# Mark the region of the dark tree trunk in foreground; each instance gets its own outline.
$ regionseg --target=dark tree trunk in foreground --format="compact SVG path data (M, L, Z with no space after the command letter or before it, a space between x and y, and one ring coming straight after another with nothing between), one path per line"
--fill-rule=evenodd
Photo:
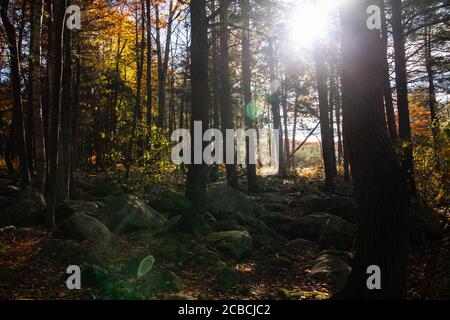
M383 58L384 66L384 98L387 120L390 138L394 141L398 140L398 135L396 122L393 103L391 87L390 75L389 64L387 57L388 51L388 34L386 17L385 4L384 0L380 1L381 17L381 21L383 44L383 52L384 60Z
M243 23L242 38L242 73L243 81L244 103L244 112L246 129L255 129L256 111L256 105L252 102L251 79L251 65L250 42L249 36L250 28L250 23L249 19L250 7L248 0L241 0L241 6ZM246 161L248 185L248 191L253 193L258 191L257 183L256 179L257 175L256 170L256 164L249 164L250 156L250 152L252 152L256 158L256 150L251 150L249 138L246 138Z
M41 84L41 38L42 30L43 8L43 0L36 0L32 6L33 12L32 10L31 49L31 63L30 67L32 100L33 112L34 142L36 161L36 166L35 185L40 192L44 193L46 173L46 161L44 129L43 122L41 97L42 93Z
M343 40L343 99L344 133L346 140L346 147L351 164L358 208L358 234L353 269L346 287L339 295L344 298L365 299L404 299L406 292L406 268L407 264L409 199L408 188L387 132L383 104L383 61L382 46L379 31L366 28L366 10L368 5L375 4L373 0L364 2L357 0L350 0L344 3L341 9ZM369 290L367 286L367 267L377 265L381 270L381 290Z
M228 25L228 10L229 0L219 0L221 10L220 19L221 24L220 31L220 56L219 65L220 87L220 104L221 110L222 130L224 134L224 142L223 146L224 158L226 160L227 149L226 132L227 129L234 129L233 114L233 105L232 101L229 64L230 63L228 47L229 34ZM238 189L237 171L235 162L229 164L227 160L226 162L227 182L230 187Z
M58 173L61 117L62 89L62 78L63 48L63 28L64 30L66 0L55 0L53 3L53 23L52 30L54 34L53 53L54 58L50 62L55 64L51 67L52 72L53 83L51 101L52 108L51 116L50 147L50 164L47 187L47 210L45 218L45 224L49 227L54 227L55 221L55 210L57 199L57 187Z
M194 129L191 130L191 135L192 141L195 141L197 133L203 135L209 123L208 104L208 63L209 55L208 53L209 45L207 33L208 31L208 23L206 15L206 0L197 0L190 3L191 15L191 33L192 37L191 54L192 64L191 64L192 94L192 104L191 102L192 112L191 123L197 121L202 123L202 132L196 133ZM180 226L186 231L192 231L197 227L201 226L206 212L206 200L207 174L206 165L202 158L202 164L190 164L187 181L186 196L191 202L191 208L184 213ZM194 148L192 148L191 158L194 159Z
M11 77L13 97L13 113L15 117L16 132L16 136L18 139L20 175L21 175L22 185L28 185L30 181L30 174L27 161L28 159L27 155L24 122L23 108L21 92L21 75L19 51L19 46L16 35L16 31L8 16L9 0L2 0L0 12L8 43L8 47L10 54L10 61Z
M397 93L397 103L399 122L399 134L402 145L401 155L402 161L402 166L404 173L407 178L412 197L416 195L416 187L414 177L413 148L411 137L410 115L409 110L408 94L407 79L406 60L405 45L404 30L402 22L402 0L391 0L392 8L392 22L394 42L395 58L395 66Z
M335 168L333 168L333 154L332 145L333 143L331 133L329 117L329 111L327 85L326 66L324 63L323 47L319 45L315 45L315 50L316 68L317 86L319 99L320 119L322 146L322 150L324 166L325 180L325 189L332 191L334 188L334 176Z

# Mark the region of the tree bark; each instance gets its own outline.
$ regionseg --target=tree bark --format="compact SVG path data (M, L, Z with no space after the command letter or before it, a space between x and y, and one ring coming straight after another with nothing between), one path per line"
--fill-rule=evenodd
M147 125L151 133L152 119L152 36L151 31L152 33L151 20L151 0L146 0L146 22L147 44L147 50L146 61L147 65L146 74L146 110L147 108L146 115Z
M241 6L243 23L242 38L242 71L243 83L242 83L244 98L244 112L246 129L255 129L256 113L256 106L252 99L251 82L251 65L250 42L249 34L250 32L250 7L249 0L241 0ZM248 191L254 193L258 192L257 179L256 164L250 164L250 152L255 153L256 150L250 150L250 141L248 137L246 139L246 165L247 169ZM254 158L256 159L256 154Z
M208 63L209 57L208 26L208 22L206 14L206 0L197 0L190 3L191 15L191 35L192 39L191 52L191 57L192 61L191 68L192 90L191 94L192 104L191 102L192 112L191 123L198 121L202 123L202 137L209 123L208 102ZM206 200L207 172L203 157L202 158L202 163L189 165L186 193L186 197L191 201L191 208L185 212L180 225L184 231L191 232L202 225L206 211ZM197 134L193 128L191 131L191 138L195 141ZM194 159L194 147L190 158Z
M229 38L228 21L229 0L219 0L220 8L221 11L220 18L221 25L220 30L220 56L219 65L220 87L220 103L222 126L222 130L225 137L227 129L234 129L233 112L233 106L231 92L230 76L229 63L230 65L228 42ZM227 182L230 187L238 189L237 171L235 162L231 163L226 163ZM227 148L227 139L225 138L223 146L224 158L226 160Z
M326 80L327 78L326 66L323 61L323 47L317 44L316 43L315 48L316 70L317 86L319 101L322 147L323 160L324 164L325 182L325 189L332 191L334 188L334 175L335 169L333 169L333 159L332 148L331 133L329 117L329 113L328 96Z
M43 194L45 189L46 169L45 133L44 132L42 106L41 97L42 93L41 84L41 40L43 11L43 0L38 0L32 3L32 30L31 37L32 41L30 54L31 58L31 66L30 76L32 97L34 136L34 143L36 159L36 169L35 184L38 190Z
M275 51L273 38L268 40L269 50L269 63L271 86L273 91L270 96L271 109L273 117L273 129L279 130L279 152L278 156L279 162L279 174L282 176L286 175L286 171L284 155L283 136L283 131L281 122L280 107L280 82L277 80L276 73Z
M63 33L65 18L66 0L55 0L53 3L53 22L52 30L54 34L54 42L52 47L54 51L52 54L54 59L48 62L54 64L51 69L53 71L52 78L53 83L51 101L52 106L51 119L50 144L50 165L47 184L47 211L45 217L45 224L51 228L55 226L55 211L57 199L57 189L58 173L59 155L61 116L62 90L62 85L63 81L62 77L63 51Z
M384 71L384 100L386 112L388 126L390 137L392 141L398 141L398 135L394 109L392 95L391 86L389 65L387 57L388 51L388 31L386 17L385 2L384 0L380 0L381 17L382 37L383 41Z
M26 146L26 141L24 123L24 118L21 91L21 73L19 51L19 45L16 36L16 31L8 16L8 12L10 1L8 0L1 0L1 7L0 11L1 17L6 34L10 56L11 79L13 95L13 107L16 118L16 135L18 139L18 148L21 182L23 186L28 185L30 181L30 176Z
M374 0L364 2L357 0L350 0L341 6L343 62L343 101L344 133L346 140L346 147L351 164L355 186L358 209L358 235L356 245L356 253L351 274L346 287L337 297L359 299L404 299L406 292L406 266L407 260L409 199L407 183L402 174L401 169L387 132L383 103L384 87L382 46L379 31L368 29L366 25L366 6L378 3ZM381 290L369 290L367 283L370 274L366 274L368 267L374 265L379 266L381 270Z
M395 66L397 93L397 103L399 123L399 136L403 147L401 152L402 166L404 173L407 178L410 190L412 196L416 196L416 187L414 177L413 149L411 137L411 131L408 96L406 61L404 30L402 20L402 0L391 0L392 8L392 22L394 42L395 58Z

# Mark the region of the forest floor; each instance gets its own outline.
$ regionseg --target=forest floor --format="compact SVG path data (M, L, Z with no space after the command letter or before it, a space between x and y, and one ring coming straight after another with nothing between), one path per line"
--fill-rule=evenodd
M336 291L336 284L342 275L342 268L335 273L324 277L311 276L324 273L315 271L319 258L324 256L319 247L312 242L305 247L304 243L292 246L294 236L268 238L269 244L255 238L252 250L243 257L237 258L212 247L208 237L203 234L192 236L181 235L173 231L156 235L143 231L114 236L113 246L99 246L89 241L81 241L74 247L74 252L65 252L73 247L50 247L54 255L45 253L58 235L57 231L53 233L42 227L27 227L0 231L0 299L247 299L251 300L272 299L318 300L331 298ZM442 240L436 241L427 240L413 248L410 257L408 275L408 299L448 299L450 295L449 287L450 235L448 228ZM284 217L288 221L294 221L304 210L301 204L294 204L296 195L323 194L319 187L320 180L312 178L298 178L274 179L266 177L261 195L246 195L277 213L271 217ZM136 267L143 258L150 255L156 258L151 274L165 274L164 281L171 284L165 290L149 291L149 278L136 278ZM68 276L66 272L69 262L89 267L91 276L81 290L69 290L65 282ZM351 264L352 249L340 251L339 266ZM274 202L266 202L265 198L274 198L275 194L281 197ZM91 262L93 256L102 263ZM87 251L89 258L82 257ZM334 251L328 250L327 257Z

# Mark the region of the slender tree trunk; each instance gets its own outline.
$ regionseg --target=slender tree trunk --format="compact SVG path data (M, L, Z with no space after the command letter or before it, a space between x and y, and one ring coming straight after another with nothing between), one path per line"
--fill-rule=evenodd
M190 2L191 16L191 34L192 38L191 53L192 64L191 65L192 91L191 95L192 101L191 105L192 109L192 122L197 121L201 122L202 126L202 132L195 132L195 128L191 130L191 136L194 142L198 135L203 135L209 122L208 105L208 63L209 57L208 26L208 22L206 14L206 0L198 0ZM185 212L182 218L181 225L184 230L190 232L202 225L206 211L207 169L202 157L202 164L193 164L189 166L186 192L186 196L191 202L191 208ZM194 147L190 158L194 159Z
M46 163L45 138L43 122L42 107L41 97L42 93L41 84L41 40L43 11L43 0L37 0L32 5L32 32L31 36L32 42L30 55L31 57L31 69L30 73L31 77L31 83L33 114L34 134L36 162L36 168L35 185L40 192L44 193L46 174Z
M151 133L152 119L152 42L151 11L151 0L146 0L146 22L147 44L147 50L146 61L147 65L146 78L146 103L147 113L146 111L147 119L147 125Z
M346 287L341 293L340 297L358 299L404 299L406 292L406 271L408 240L408 222L409 200L407 184L402 174L401 169L387 132L383 102L383 93L384 85L382 51L379 31L367 29L366 14L367 6L378 2L371 0L363 2L358 0L349 0L341 7L342 26L343 70L343 100L344 132L356 190L356 197L358 208L358 235L352 271ZM371 274L367 274L369 266L378 266L381 271L381 290L370 290L367 284Z
M65 18L66 0L55 0L53 3L53 25L52 30L54 33L54 40L53 47L54 51L51 55L55 58L48 62L54 63L51 69L53 72L52 76L53 80L52 97L51 95L52 110L50 140L50 165L47 186L47 210L45 218L45 224L49 227L54 227L55 221L55 212L57 197L57 189L59 156L60 133L61 121L62 85L63 81L62 77L63 51L63 33Z
M72 168L71 169L72 149L71 143L72 139L72 64L72 31L67 28L64 28L64 52L63 75L63 95L61 109L61 135L59 169L59 177L58 182L59 186L58 190L60 199L65 200L70 200L70 180Z
M410 115L409 110L407 79L406 60L405 47L404 30L402 20L402 0L391 0L392 8L392 22L394 42L395 58L395 63L397 94L397 103L399 122L399 134L403 148L401 153L402 161L402 166L404 173L407 178L412 196L416 196L416 187L414 177L413 149L411 137Z
M275 52L274 43L273 39L269 39L269 64L271 85L273 90L270 97L272 115L273 115L273 130L279 130L279 152L278 156L279 160L279 173L282 177L286 175L286 169L284 156L283 135L283 131L281 122L280 107L280 91L281 89L279 85L280 83L276 76L276 71Z
M316 68L317 86L319 98L319 102L321 130L322 148L325 177L325 189L332 191L334 188L334 175L333 162L331 134L329 116L328 97L326 79L326 67L324 63L323 50L323 46L316 45L315 50Z
M425 37L425 58L427 74L428 82L428 104L430 112L430 118L432 125L432 131L435 142L438 135L438 120L436 114L436 91L434 82L433 59L432 55L431 32L431 27L427 27L427 31Z
M173 7L173 0L170 0L169 5L169 15L167 23L166 36L165 48L164 53L164 60L162 56L162 51L160 39L160 29L159 25L160 19L159 5L156 5L156 17L157 29L156 36L158 59L158 102L158 127L164 130L165 124L165 111L166 95L165 86L167 75L171 43L172 29L172 25L175 11Z
M228 20L229 0L219 0L220 8L221 12L220 17L221 26L220 31L220 58L219 65L220 87L220 101L222 126L222 130L225 138L227 129L234 129L233 112L233 106L231 92L230 75L229 64L230 62L229 55L228 41L229 39ZM238 189L237 171L235 163L226 163L227 181L229 186ZM227 142L224 138L223 150L224 154L224 159L226 159L227 149Z
M299 104L300 92L300 88L296 86L295 92L294 113L293 133L292 136L292 145L291 149L292 151L289 155L289 157L291 169L296 170L295 165L295 160L296 140L297 126L298 116Z
M388 51L388 28L386 19L385 0L380 0L381 18L381 24L382 30L384 66L384 100L386 112L388 126L390 137L392 141L398 141L398 135L396 122L394 109L392 96L390 74L389 65L387 57Z
M342 105L339 93L339 77L336 73L335 78L336 76L336 98L335 96L336 106L335 111L336 123L338 142L338 166L340 167L342 164L344 156L343 153L343 148L341 118L341 105Z
M244 98L244 112L246 129L256 129L256 106L252 99L251 82L251 65L250 42L249 34L250 32L250 7L249 0L241 0L241 6L243 23L242 38L242 69L243 85L242 83ZM256 150L251 150L248 136L246 139L246 165L247 169L248 191L254 193L258 192L257 180L256 163L250 165L250 155L251 151L256 160Z
M6 34L8 43L8 47L10 54L10 59L11 77L13 96L13 106L16 117L16 123L18 143L20 173L21 175L21 181L23 186L28 185L30 181L30 174L27 161L28 161L26 146L26 141L24 123L24 118L21 91L21 74L19 52L15 29L8 16L9 0L1 0L1 7L0 11L1 17Z
M284 158L286 162L289 156L289 147L288 128L287 99L287 93L288 95L286 80L285 80L282 87L283 88L282 103L283 112L284 140ZM286 165L287 168L287 162L285 165Z
M332 163L333 173L334 177L337 177L337 173L336 163L337 165L336 157L336 153L334 123L334 111L336 107L337 103L336 98L337 94L336 81L335 83L334 70L330 74L330 81L329 104L329 113L330 125L329 123L330 131L330 144Z

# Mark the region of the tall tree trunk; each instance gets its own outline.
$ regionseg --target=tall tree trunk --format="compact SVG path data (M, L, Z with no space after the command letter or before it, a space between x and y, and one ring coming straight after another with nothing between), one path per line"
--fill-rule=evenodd
M10 1L8 0L1 0L1 7L0 12L8 43L8 47L10 54L10 59L11 77L13 96L13 103L14 113L16 116L16 135L18 139L19 163L20 168L21 180L23 186L28 185L30 181L30 174L27 161L28 161L26 146L26 142L22 99L21 92L21 73L19 53L19 45L17 41L15 29L8 16L8 12Z
M143 70L145 44L143 36L139 43L139 20L138 5L136 1L135 18L136 22L135 29L136 60L136 65L137 69L136 74L136 80L135 103L133 111L132 128L130 140L128 143L127 160L125 176L125 179L128 180L130 172L133 159L133 144L136 142L138 126L142 117L141 102L141 93ZM142 37L144 34L144 25L145 8L143 0L142 3L142 16L141 22L142 32Z
M242 38L242 71L243 83L242 83L244 98L244 112L246 129L256 129L256 106L252 99L251 82L251 65L250 42L249 34L250 32L250 7L249 0L241 0L241 6L243 23ZM248 191L253 193L258 192L256 167L256 163L250 165L250 153L253 152L253 156L256 160L256 150L251 150L248 136L246 139L246 165L247 169Z
M72 168L71 169L72 149L71 143L72 139L72 61L72 31L67 28L64 28L64 52L63 75L63 98L61 108L61 136L60 151L58 191L59 191L59 198L63 200L69 200L70 196L70 180Z
M392 96L390 74L389 63L387 58L388 50L388 28L386 19L385 0L380 0L381 17L382 37L383 45L384 79L384 100L386 112L389 134L392 141L398 141L398 135L394 109Z
M283 117L283 121L284 141L284 158L286 162L289 156L289 146L288 129L287 100L287 93L288 95L287 88L287 80L285 79L282 86L283 90L282 99ZM286 165L287 167L287 162Z
M279 140L278 138L279 150L278 158L279 164L279 174L282 176L286 175L286 169L284 156L283 135L283 131L281 122L280 107L280 83L276 75L276 68L275 53L274 42L273 38L268 40L269 50L269 60L270 78L272 90L270 98L272 115L273 115L273 130L279 130Z
M344 134L347 141L347 149L351 164L356 191L356 197L358 208L358 235L352 271L346 287L341 293L341 297L357 299L404 299L406 291L406 271L408 240L407 228L408 222L409 199L407 186L386 129L383 102L383 91L384 85L382 51L379 31L368 29L366 23L366 10L368 5L377 4L375 0L364 1L348 0L341 8L342 29L343 67L344 71L342 80L343 93ZM381 271L381 290L370 290L367 284L369 276L367 267L377 265Z
M329 116L328 96L326 79L327 79L326 65L324 64L323 49L322 45L315 45L315 52L317 85L319 100L321 134L322 144L322 149L325 177L325 188L330 191L334 189L334 177L333 160L331 134Z
M339 167L342 165L343 159L344 157L343 152L343 148L341 118L341 105L342 105L338 87L339 87L339 78L338 74L335 74L336 84L336 94L335 98L336 104L335 112L337 133L338 141L338 160L337 160Z
M334 127L334 111L337 105L337 99L336 101L337 94L336 81L335 83L334 71L332 70L330 74L330 81L329 104L329 117L330 123L329 121L330 133L330 144L332 164L333 171L334 177L337 177L336 158L335 134Z
M191 136L193 141L197 140L197 135L203 135L209 122L208 105L208 63L209 57L208 26L208 22L206 14L206 0L190 1L191 17L191 34L192 38L191 53L192 65L191 63L192 93L191 91L192 122L197 121L201 122L202 126L202 132L196 132L192 127ZM191 202L191 208L184 213L181 223L182 228L186 231L192 231L202 225L206 211L207 168L202 156L202 164L190 164L187 181L186 196ZM191 158L194 159L194 148L192 148Z
M162 51L160 39L160 29L159 25L160 21L160 16L159 5L157 4L155 8L156 9L156 13L157 33L156 40L157 44L158 64L158 127L164 130L165 124L165 111L166 95L165 86L167 75L169 60L170 49L171 45L172 27L173 20L175 11L173 4L173 0L170 0L169 5L169 14L167 23L166 36L165 48L164 53L164 60L162 56Z
M220 89L220 102L222 126L222 130L225 138L227 129L234 129L233 112L233 106L231 92L230 75L229 64L230 62L229 55L228 41L229 39L228 20L229 0L219 0L220 8L221 11L220 18L221 25L220 30L220 59L219 63ZM226 162L227 182L230 187L238 189L237 171L235 162L229 164L227 160ZM227 139L224 139L223 149L224 155L224 159L226 159L225 155L229 152L227 149Z
M300 91L300 87L296 87L295 92L294 113L294 120L293 127L291 152L288 159L290 161L289 165L291 166L291 169L296 170L295 165L295 159L296 141L297 125L298 117L299 105Z
M152 119L152 36L151 31L152 33L151 20L151 0L146 0L146 22L147 44L147 49L146 62L147 66L146 73L146 105L147 125L151 133Z
M45 224L49 227L54 227L55 221L55 211L57 199L57 184L58 174L59 154L60 136L61 118L62 86L63 42L63 33L65 18L66 0L55 0L53 3L53 25L52 29L54 34L53 53L53 59L48 63L54 63L51 69L53 71L52 78L53 85L51 101L52 107L51 117L50 146L50 165L47 186L47 211L45 217Z
M33 113L34 141L36 160L36 168L35 185L40 192L44 193L46 174L46 163L45 138L43 122L41 97L42 93L41 84L41 37L43 13L43 0L38 0L32 3L32 30L31 37L32 41L30 54L31 58L31 63L30 67L32 99Z
M403 171L408 180L409 185L412 197L416 195L416 187L414 177L413 146L412 145L409 107L408 96L406 61L405 44L404 31L402 19L402 0L391 0L392 8L392 22L394 42L395 58L395 66L397 93L397 103L399 123L399 135L403 146L401 154Z
M436 114L436 91L434 82L433 59L432 54L431 31L431 27L427 27L427 30L425 36L425 60L427 73L428 85L428 104L430 112L430 118L432 125L432 132L435 141L438 135L438 120Z

